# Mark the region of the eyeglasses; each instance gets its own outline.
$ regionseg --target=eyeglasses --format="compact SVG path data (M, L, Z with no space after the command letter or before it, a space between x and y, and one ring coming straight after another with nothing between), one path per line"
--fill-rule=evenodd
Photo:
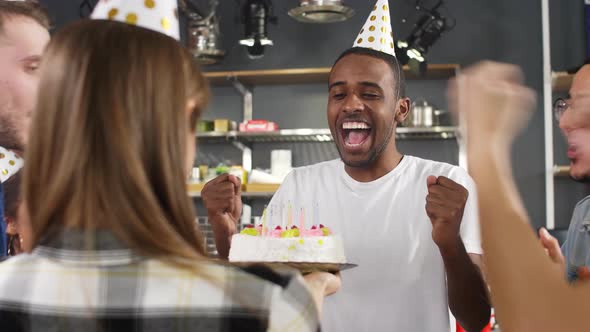
M572 112L576 112L580 115L584 114L584 119L590 119L590 94L583 94L575 97L571 99L567 99L559 98L553 103L553 112L556 120L559 122L565 113L567 111Z
M553 112L556 120L559 122L561 118L565 112L570 106L566 100L562 98L558 98L553 104Z

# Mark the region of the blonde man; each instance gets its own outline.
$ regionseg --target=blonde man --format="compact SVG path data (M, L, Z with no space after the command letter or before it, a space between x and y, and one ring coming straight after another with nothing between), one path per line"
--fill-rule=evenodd
M22 160L16 159L25 149L31 116L33 112L39 79L38 71L43 51L50 38L48 30L49 26L49 19L45 10L35 3L18 1L0 1L0 158L0 177L2 184L22 167ZM0 258L6 254L4 221L0 217ZM3 208L2 191L0 185L0 216ZM9 155L17 154L10 161Z

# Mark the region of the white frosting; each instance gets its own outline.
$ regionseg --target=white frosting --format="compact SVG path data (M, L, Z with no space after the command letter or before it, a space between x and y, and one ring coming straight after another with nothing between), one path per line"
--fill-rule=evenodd
M232 238L229 256L229 261L234 262L303 262L334 263L346 263L346 261L342 239L339 235L308 237L277 238L254 236L242 234L235 234Z

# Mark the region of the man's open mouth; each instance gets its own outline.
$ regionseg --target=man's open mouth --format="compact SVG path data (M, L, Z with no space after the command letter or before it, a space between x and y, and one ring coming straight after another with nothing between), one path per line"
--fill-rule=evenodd
M362 146L370 137L372 129L369 123L362 121L344 121L341 126L342 138L346 147L354 149Z

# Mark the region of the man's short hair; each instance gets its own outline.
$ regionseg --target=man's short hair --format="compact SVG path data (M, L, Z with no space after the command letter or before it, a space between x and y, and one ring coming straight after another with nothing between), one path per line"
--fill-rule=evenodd
M369 56L383 60L389 65L392 71L394 80L398 87L393 87L395 93L399 95L395 96L398 98L405 97L405 78L402 67L396 57L386 53L367 48L359 47L354 47L346 50L340 55L334 63L335 66L341 59L350 54L363 55Z
M26 17L32 19L42 26L46 29L50 29L50 20L47 11L42 6L35 2L31 1L12 1L0 0L0 34L2 34L4 30L4 25L7 20L16 17Z

